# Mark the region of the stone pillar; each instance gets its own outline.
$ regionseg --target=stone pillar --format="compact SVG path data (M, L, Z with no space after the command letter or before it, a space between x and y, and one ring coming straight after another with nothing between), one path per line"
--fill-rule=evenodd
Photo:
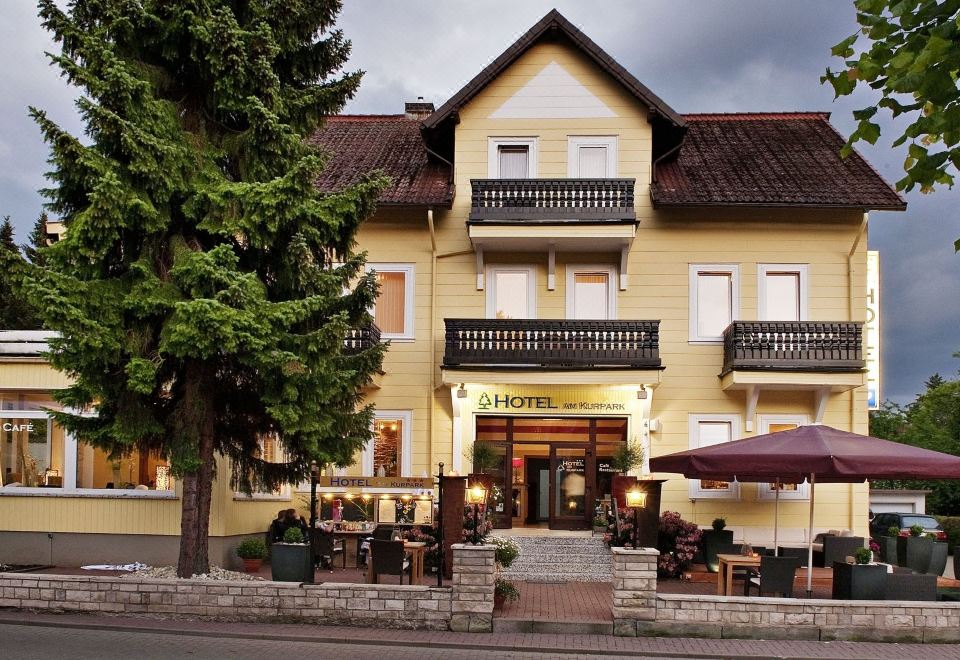
M440 513L442 520L444 540L444 576L447 580L452 578L452 545L462 543L462 536L463 528L466 485L466 477L456 477L444 476L443 481L443 490L442 505L443 509Z
M492 632L492 618L494 606L495 567L495 546L491 545L458 544L452 545L452 595L450 628L456 632Z
M613 602L614 636L637 636L637 621L653 621L656 617L657 563L659 552L652 548L629 549L613 547Z

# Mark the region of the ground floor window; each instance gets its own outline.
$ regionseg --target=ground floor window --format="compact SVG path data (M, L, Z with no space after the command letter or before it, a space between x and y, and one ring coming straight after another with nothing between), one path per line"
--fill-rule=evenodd
M77 439L67 432L49 416L45 409L55 409L58 405L45 393L0 392L0 486L6 489L29 488L60 489L64 491L97 490L172 491L174 486L168 461L158 456L135 451L120 457L111 457L105 452Z
M392 477L411 476L411 440L412 412L408 410L378 410L375 414L371 438L364 450L361 460L362 473L367 476Z
M759 416L759 434L766 434L779 432L796 428L808 423L807 415L785 415L769 414ZM784 500L809 500L809 484L805 482L800 484L779 483L779 499ZM758 500L771 500L776 499L778 483L759 483L758 488Z
M722 415L694 414L689 417L689 445L691 449L725 443L739 438L740 421L738 415ZM690 499L738 499L740 495L739 483L735 481L715 480L690 480Z

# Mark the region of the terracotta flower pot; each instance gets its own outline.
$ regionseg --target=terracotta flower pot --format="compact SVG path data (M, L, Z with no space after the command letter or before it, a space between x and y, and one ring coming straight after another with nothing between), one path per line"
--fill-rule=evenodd
M243 561L244 571L248 573L256 573L260 570L263 560L258 558L252 559L245 558L241 561Z

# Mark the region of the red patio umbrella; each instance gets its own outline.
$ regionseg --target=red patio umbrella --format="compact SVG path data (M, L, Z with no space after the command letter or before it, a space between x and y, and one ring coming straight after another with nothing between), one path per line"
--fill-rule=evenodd
M809 481L811 489L808 540L808 567L807 592L812 591L812 538L815 483L856 483L871 479L960 479L960 457L881 439L839 430L828 426L815 424L706 447L650 458L650 471L680 473L689 478L747 482L775 482L798 483Z

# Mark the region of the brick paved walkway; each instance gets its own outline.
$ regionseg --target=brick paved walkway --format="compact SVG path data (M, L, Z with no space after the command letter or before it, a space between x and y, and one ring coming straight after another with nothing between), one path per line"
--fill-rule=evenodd
M608 583L541 583L515 582L521 596L518 601L505 603L502 608L495 611L495 616L510 620L543 621L612 622L612 585Z
M741 658L775 657L827 660L843 658L884 659L888 658L921 657L925 660L960 659L960 645L925 645L835 642L692 639L682 638L621 638L609 636L520 633L479 634L358 628L287 624L233 624L186 620L128 618L76 615L54 615L0 610L0 639L5 625L31 625L64 630L109 630L129 633L143 631L150 634L187 635L226 639L268 640L356 646L357 654L387 645L403 649L396 657L405 657L407 648L501 651L505 658L537 653L568 657L592 655L631 657ZM433 658L439 655L424 652L419 658ZM39 630L35 639L42 640L45 634ZM276 644L275 649L282 653L284 647Z

